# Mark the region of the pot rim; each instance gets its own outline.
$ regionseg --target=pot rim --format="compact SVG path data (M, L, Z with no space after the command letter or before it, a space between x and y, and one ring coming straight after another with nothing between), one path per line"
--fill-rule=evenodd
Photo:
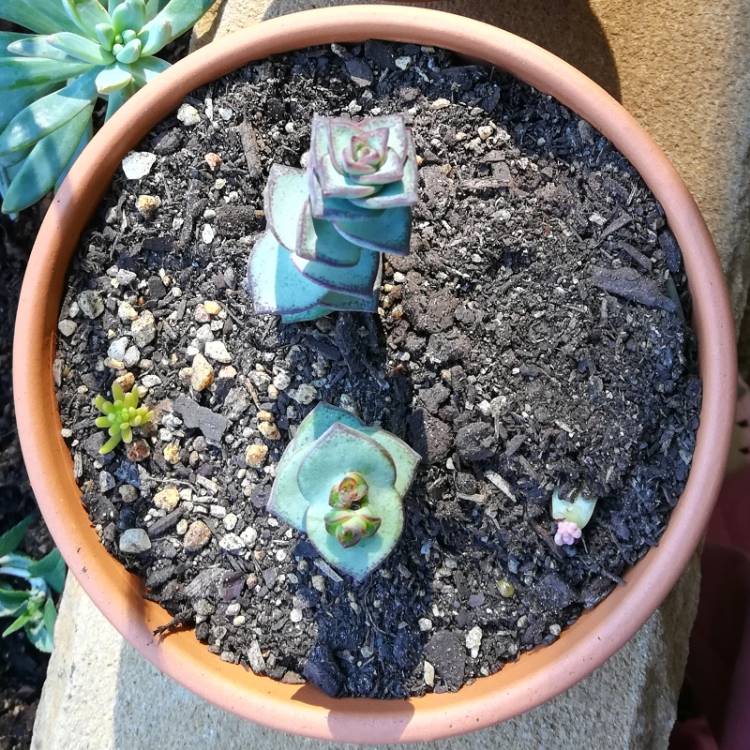
M717 252L694 200L663 152L625 109L593 81L554 55L515 35L475 20L425 8L359 5L311 10L277 18L223 38L184 58L137 94L100 130L75 164L50 206L31 254L20 296L14 342L14 389L18 429L27 470L42 514L71 571L108 620L155 666L207 700L242 717L278 730L339 742L382 743L428 741L486 727L529 710L566 690L608 659L635 633L671 590L699 542L718 493L729 448L736 389L734 322ZM158 640L151 632L170 618L164 609L142 598L142 583L105 551L87 517L73 476L71 455L61 436L52 367L55 354L57 322L65 276L79 237L124 156L191 91L256 59L317 44L361 42L369 38L442 47L501 68L556 98L596 127L627 157L660 202L682 251L694 304L694 325L699 341L703 399L695 451L688 482L658 545L624 575L626 583L581 617L554 644L534 650L490 677L482 678L454 693L401 700L331 699L310 686L285 685L221 661L194 638L192 629Z

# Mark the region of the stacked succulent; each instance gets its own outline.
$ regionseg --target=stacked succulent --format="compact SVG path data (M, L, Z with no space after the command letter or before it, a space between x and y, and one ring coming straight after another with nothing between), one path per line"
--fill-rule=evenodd
M365 426L357 417L346 411L321 402L305 419L279 462L268 506L270 511L295 528L306 533L319 552L330 564L360 581L381 563L393 549L401 534L404 521L403 500L411 485L420 459L418 454L397 437L380 428Z
M375 312L381 272L381 253L408 254L411 225L411 206L416 203L418 173L413 141L401 115L376 117L357 122L341 118L314 117L307 170L277 165L272 166L265 192L265 208L268 230L255 246L249 263L248 286L257 313L279 314L284 323L316 319L334 310Z
M97 99L107 99L106 118L110 117L130 96L170 65L153 55L192 26L215 0L0 0L0 18L29 29L37 34L0 32L0 95L3 103L0 109L0 193L4 198L2 209L5 213L15 213L35 203L59 183L92 134L92 118Z

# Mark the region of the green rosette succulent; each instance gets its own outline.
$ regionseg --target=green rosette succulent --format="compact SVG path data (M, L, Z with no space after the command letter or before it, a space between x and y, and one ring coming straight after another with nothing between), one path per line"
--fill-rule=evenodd
M377 308L377 293L380 283L382 253L408 254L411 228L411 206L417 202L418 173L413 141L401 114L370 118L357 122L343 118L314 117L307 170L273 164L263 198L268 229L253 249L248 271L248 287L257 313L280 314L283 323L314 319L336 310L374 312Z
M133 388L130 392L124 393L122 388L118 383L114 383L112 387L113 401L109 401L101 395L97 395L93 403L102 414L95 421L97 427L107 430L109 438L101 447L99 452L103 455L111 452L122 442L129 443L133 440L133 428L141 427L149 423L153 418L153 414L146 406L139 406L139 395L137 389Z
M403 530L404 519L403 500L411 485L420 459L419 455L400 439L379 427L367 426L349 412L321 402L305 419L280 460L268 505L269 511L293 527L306 533L323 558L334 567L360 581L378 566L394 548Z
M194 25L215 0L0 0L0 18L26 28L35 33L0 32L0 156L0 193L3 197L2 212L15 213L34 204L57 185L92 136L92 117L98 98L107 100L107 120L131 96L170 65L154 55Z

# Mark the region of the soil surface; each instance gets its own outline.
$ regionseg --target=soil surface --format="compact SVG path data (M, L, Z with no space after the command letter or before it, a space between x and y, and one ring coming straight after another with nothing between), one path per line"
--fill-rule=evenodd
M491 674L526 650L551 642L586 609L602 600L662 533L689 471L701 397L682 258L659 205L623 157L591 127L550 98L496 71L465 64L440 50L372 42L358 46L313 49L247 67L194 94L127 159L82 240L61 313L57 376L62 417L85 504L106 548L146 580L147 591L220 658L287 682L310 680L332 695L401 696L456 689L477 676ZM271 164L303 164L312 113L360 115L407 112L420 160L420 202L415 208L411 255L386 260L380 312L375 316L339 314L311 323L281 327L275 318L255 316L243 286L249 252L264 229L262 193ZM393 555L359 587L323 563L307 540L264 511L276 464L301 420L321 400L345 407L403 437L425 457L406 505L406 529ZM94 427L93 395L108 392L115 377L127 388L138 386L158 418L132 445L100 458L104 435ZM554 544L549 496L554 488L582 490L600 499L580 544L562 549Z

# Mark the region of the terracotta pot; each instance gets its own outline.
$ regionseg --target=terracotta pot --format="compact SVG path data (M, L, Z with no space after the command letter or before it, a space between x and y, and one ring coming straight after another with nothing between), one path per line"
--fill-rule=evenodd
M269 727L340 742L387 742L431 740L484 727L512 717L556 696L599 666L633 635L671 589L701 538L721 482L728 449L736 388L734 325L718 258L706 227L685 186L661 150L618 103L584 75L551 54L522 39L485 24L441 12L407 7L360 6L309 11L269 21L210 45L184 59L133 98L99 133L80 157L49 209L31 256L22 291L16 327L14 383L18 426L30 479L45 520L68 565L92 599L124 637L158 668L216 705ZM62 439L52 371L57 321L65 275L79 237L124 156L159 121L172 112L187 93L253 60L310 45L335 42L361 42L369 37L444 47L500 67L559 99L606 135L634 165L661 203L683 252L693 298L704 391L700 427L689 481L661 541L625 577L626 583L566 631L556 643L526 654L494 676L480 679L455 694L432 695L407 701L332 699L311 687L285 685L221 661L196 640L192 632L181 632L159 641L151 633L170 618L165 610L142 598L143 585L103 549L85 511L73 476L70 453Z

